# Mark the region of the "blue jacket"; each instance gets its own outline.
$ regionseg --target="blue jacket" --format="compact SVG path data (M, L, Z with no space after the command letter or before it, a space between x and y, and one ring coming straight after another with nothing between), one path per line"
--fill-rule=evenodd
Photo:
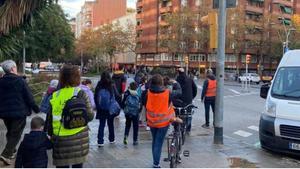
M52 144L48 138L45 132L41 131L31 131L30 133L25 135L23 140L21 143L17 153L17 156L15 164L15 168L47 168L48 161L47 150L52 148Z

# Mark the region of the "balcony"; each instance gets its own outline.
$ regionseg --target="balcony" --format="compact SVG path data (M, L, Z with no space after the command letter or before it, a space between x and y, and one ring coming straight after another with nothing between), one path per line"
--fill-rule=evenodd
M141 1L137 1L136 6L138 8L143 6L143 2Z
M172 6L168 6L166 7L162 7L159 9L160 13L167 13L172 11Z
M265 9L260 7L247 5L246 8L247 11L249 11L257 13L263 13L264 10Z
M273 3L274 4L280 4L286 6L292 7L293 5L294 4L290 1L286 0L274 0Z
M274 11L273 14L274 14L281 18L282 17L286 19L291 19L292 18L292 14L288 14L277 11Z

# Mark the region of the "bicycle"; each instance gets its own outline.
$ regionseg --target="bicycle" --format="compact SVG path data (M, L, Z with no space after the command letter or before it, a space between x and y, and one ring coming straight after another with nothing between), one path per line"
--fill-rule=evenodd
M181 157L180 157L182 149L185 139L187 125L188 121L188 117L192 116L194 112L193 109L198 107L191 104L188 105L184 107L174 107L175 111L175 115L183 120L183 123L173 123L174 128L171 134L168 135L167 139L168 157L164 160L170 162L170 168L176 168L178 163L181 163ZM189 156L189 152L184 150L183 155L187 157Z

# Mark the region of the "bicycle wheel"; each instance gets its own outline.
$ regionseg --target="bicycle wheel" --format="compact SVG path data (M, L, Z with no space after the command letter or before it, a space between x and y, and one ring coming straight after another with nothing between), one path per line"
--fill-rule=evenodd
M170 147L170 168L176 168L177 166L177 161L176 163L177 157L178 145L177 140L178 136L176 134L172 140Z
M183 146L185 142L186 130L186 123L184 123L181 128L181 134L182 140L182 144Z

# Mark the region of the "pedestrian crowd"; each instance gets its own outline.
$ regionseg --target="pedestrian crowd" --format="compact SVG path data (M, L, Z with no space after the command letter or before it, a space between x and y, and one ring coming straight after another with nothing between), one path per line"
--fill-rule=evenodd
M176 80L156 74L150 78L144 70L140 69L136 74L133 82L131 82L127 89L127 79L123 71L122 65L111 77L109 71L104 71L101 75L101 79L97 84L94 93L91 79L85 79L81 81L80 71L78 66L70 65L66 64L61 68L58 79L52 79L39 107L35 102L34 98L25 79L17 74L17 66L15 62L11 60L3 61L0 68L0 117L3 121L7 130L6 137L7 142L4 149L1 154L0 159L4 164L8 165L12 164L12 159L16 158L15 167L46 168L48 164L47 150L52 149L53 165L59 168L82 168L87 159L89 151L89 132L88 123L95 118L99 121L99 125L97 139L98 147L102 148L105 144L104 136L105 126L108 125L108 142L113 145L116 141L115 134L114 119L119 117L122 109L126 118L123 142L126 146L130 140L129 133L132 125L133 131L133 135L132 144L137 147L139 143L138 135L139 131L139 127L146 127L146 130L150 130L152 137L152 145L153 167L160 168L160 160L163 144L169 127L173 122L182 123L182 120L175 115L174 107L183 107L193 103L193 99L197 96L197 87L193 79L187 76L183 68L179 68ZM216 81L214 76L212 70L207 70L207 79L204 83L201 98L205 105L205 123L202 127L209 128L209 109L211 106L214 113L214 107L216 92ZM46 114L46 120L38 116L34 116L31 121L31 129L30 133L26 134L17 149L19 143L26 124L26 117L31 115L31 111L37 113L41 112ZM192 117L189 117L187 127L187 133L191 132Z

